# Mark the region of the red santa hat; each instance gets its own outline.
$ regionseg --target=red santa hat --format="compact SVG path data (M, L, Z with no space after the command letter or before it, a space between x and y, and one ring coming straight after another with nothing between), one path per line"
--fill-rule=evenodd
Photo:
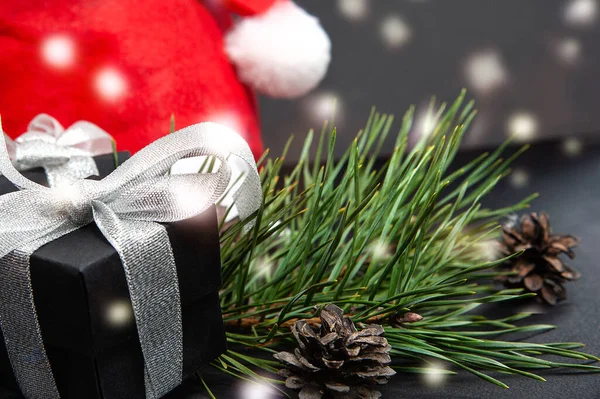
M115 137L119 148L134 152L168 132L170 115L175 114L177 128L209 119L228 124L245 137L257 157L263 151L254 91L275 97L289 98L302 95L316 86L325 75L330 58L330 42L317 20L289 0L222 0L218 1L182 0L101 0L53 0L42 5L36 0L0 1L0 112L5 130L12 138L22 133L35 114L48 113L65 125L84 119L97 124ZM232 19L232 12L240 17Z

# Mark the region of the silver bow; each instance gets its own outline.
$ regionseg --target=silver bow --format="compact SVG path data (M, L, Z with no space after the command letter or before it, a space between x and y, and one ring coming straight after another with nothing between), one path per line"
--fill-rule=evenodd
M94 221L108 241L119 253L125 272L145 364L146 398L159 398L181 383L183 358L181 316L181 307L176 269L171 246L164 226L156 222L172 222L189 218L202 212L219 199L228 185L231 175L227 155L237 156L248 165L249 170L234 196L241 218L246 218L259 208L262 200L260 181L252 154L246 142L237 134L224 126L208 122L191 126L164 137L147 146L102 180L80 180L70 186L48 188L28 180L16 170L9 159L4 140L0 138L0 171L21 190L0 196L0 323L13 370L22 392L27 399L57 399L59 395L42 341L31 288L29 257L39 247ZM215 173L168 175L169 168L180 159L198 156L215 156L221 165Z
M13 141L9 137L5 136L8 152L17 170L26 170L38 167L43 167L47 175L48 183L51 187L70 184L76 181L99 173L92 156L110 153L113 151L112 145L113 137L97 126L87 121L78 121L65 130L57 120L46 114L38 114L29 124L26 132Z

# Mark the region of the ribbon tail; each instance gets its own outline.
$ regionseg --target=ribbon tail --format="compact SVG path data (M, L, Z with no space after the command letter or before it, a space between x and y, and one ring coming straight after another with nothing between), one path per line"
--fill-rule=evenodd
M20 250L15 250L0 259L0 325L2 329L7 350L13 371L22 393L28 399L60 399L48 357L44 348L33 296L30 273L30 256L42 243L38 242Z
M164 226L153 222L134 220L122 220L103 202L93 201L94 218L98 227L106 238L119 254L124 268L145 364L146 399L157 399L163 396L182 383L183 375L183 339L180 294L176 266L168 235Z

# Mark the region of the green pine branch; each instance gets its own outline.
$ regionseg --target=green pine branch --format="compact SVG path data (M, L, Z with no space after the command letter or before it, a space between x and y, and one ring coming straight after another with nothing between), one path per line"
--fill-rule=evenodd
M258 369L274 373L279 365L270 357L273 352L295 345L289 328L295 320L314 318L321 304L336 303L357 322L376 322L386 327L386 335L395 358L421 361L435 359L465 370L502 387L507 385L487 374L494 371L544 380L530 370L565 367L596 371L600 369L586 364L543 360L541 355L556 355L586 362L600 359L578 351L579 343L537 344L497 341L498 334L545 331L553 326L514 324L528 314L518 314L508 318L491 320L477 314L477 308L482 304L532 296L515 289L498 291L490 284L491 270L506 259L488 259L482 248L498 236L498 219L526 208L535 195L503 209L483 209L480 201L509 171L510 164L525 148L502 160L508 142L490 154L484 154L456 171L449 171L463 136L475 115L472 102L465 104L464 92L452 105L429 109L435 128L409 151L408 138L413 125L414 108L405 113L391 155L383 165L376 162L392 128L393 117L372 112L367 124L339 160L334 157L336 131L325 126L316 141L316 157L311 163L309 155L315 136L311 131L305 140L299 161L290 173L282 175L285 155L292 142L288 141L283 156L273 159L264 158L260 161L264 201L256 216L256 223L248 233L242 234L244 222L223 230L221 238L223 267L222 307L231 348L256 348L255 354L232 349L214 364L222 371L245 378L260 378ZM398 327L392 320L407 311L420 313L424 320ZM402 366L399 370L423 372L423 368Z

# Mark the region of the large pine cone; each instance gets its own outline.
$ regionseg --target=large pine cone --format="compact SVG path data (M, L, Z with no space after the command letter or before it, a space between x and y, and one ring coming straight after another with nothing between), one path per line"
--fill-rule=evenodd
M359 331L349 317L344 317L343 312L339 307L331 304L325 306L320 315L321 322L320 326L312 326L304 320L297 321L293 327L293 333L299 345L293 353L280 352L273 356L287 368L279 371L286 379L286 387L293 389L301 389L300 399L334 398L339 399L353 398L370 399L380 398L382 394L372 386L386 383L395 372L388 366L391 361L389 353L391 347L383 336L384 330L381 325L368 325Z
M500 277L506 286L513 287L523 286L529 291L538 293L545 302L554 306L558 301L566 299L567 295L564 282L578 279L580 274L562 262L559 257L563 252L572 260L575 256L572 248L578 245L579 239L571 235L555 235L551 234L550 224L548 214L542 213L538 216L535 212L528 215L523 215L519 221L514 221L503 226L503 239L501 245L502 252L507 255L524 250L522 255L511 259L506 266L512 269L517 274Z

